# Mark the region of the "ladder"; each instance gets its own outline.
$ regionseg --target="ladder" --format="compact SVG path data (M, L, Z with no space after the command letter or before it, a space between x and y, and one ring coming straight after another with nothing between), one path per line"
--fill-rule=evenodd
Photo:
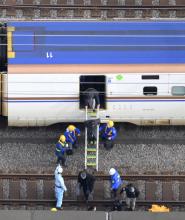
M98 163L99 145L99 124L97 124L96 129L96 139L95 143L89 143L88 138L88 129L86 125L85 130L85 169L87 169L87 167L91 167L96 169L98 172ZM86 106L85 113L85 118L86 122L88 120L99 119L99 106L94 113L93 110L89 109Z

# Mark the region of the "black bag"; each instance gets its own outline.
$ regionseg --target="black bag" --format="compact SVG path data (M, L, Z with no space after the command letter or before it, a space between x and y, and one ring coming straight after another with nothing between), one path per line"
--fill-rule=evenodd
M113 148L113 141L107 140L105 140L104 145L105 149L109 150Z
M71 149L67 149L66 152L67 155L72 155L73 154L73 150Z
M123 206L121 201L120 200L116 200L113 205L113 211L122 211L122 206Z

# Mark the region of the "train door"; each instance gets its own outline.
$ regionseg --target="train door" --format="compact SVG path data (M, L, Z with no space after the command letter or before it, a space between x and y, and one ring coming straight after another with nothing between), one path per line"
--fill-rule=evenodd
M84 98L84 94L85 90L90 89L88 88L93 88L97 90L99 94L100 102L100 109L105 109L106 107L106 77L103 75L83 75L81 76L80 77L80 109L83 109L85 107Z

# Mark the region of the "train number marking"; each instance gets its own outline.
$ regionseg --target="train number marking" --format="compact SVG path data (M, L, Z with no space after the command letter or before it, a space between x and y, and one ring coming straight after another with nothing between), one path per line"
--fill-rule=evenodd
M53 56L52 52L46 52L46 57L49 58L53 58Z

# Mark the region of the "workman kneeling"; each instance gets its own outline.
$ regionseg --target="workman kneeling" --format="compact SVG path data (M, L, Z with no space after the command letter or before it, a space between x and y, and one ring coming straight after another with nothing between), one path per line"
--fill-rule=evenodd
M69 125L66 130L64 134L65 138L66 136L66 141L69 145L69 149L71 148L71 152L68 151L70 150L68 150L67 154L72 154L73 152L72 153L73 148L77 148L78 144L77 146L77 137L80 136L80 130L73 125Z
M101 134L101 137L104 143L104 147L108 150L112 148L113 148L114 144L114 139L116 138L117 134L117 132L114 126L114 122L110 120L106 123L108 124L105 124L101 126L100 126L99 130Z

